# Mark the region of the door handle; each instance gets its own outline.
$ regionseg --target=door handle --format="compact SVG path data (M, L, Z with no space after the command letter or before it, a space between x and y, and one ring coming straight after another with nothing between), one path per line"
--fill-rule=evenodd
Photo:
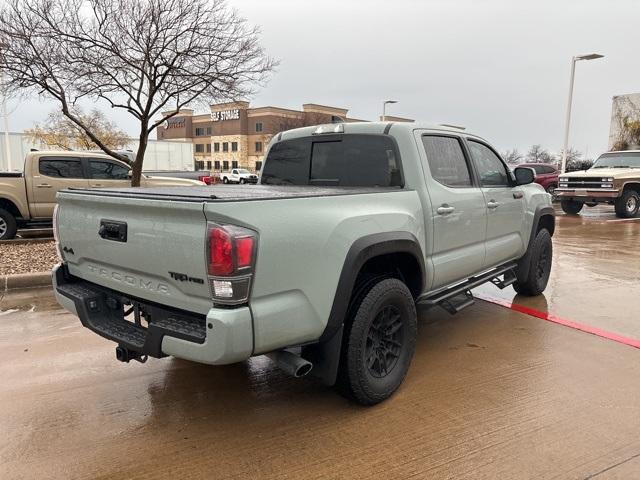
M437 208L436 212L440 215L447 215L454 212L455 211L455 207L447 205L448 204L443 204L443 205Z
M487 203L487 207L490 209L496 209L500 204L494 200L491 200Z
M93 184L90 186L95 187L101 187L104 185L100 184Z
M51 185L47 184L39 184L35 187L40 188L51 188Z

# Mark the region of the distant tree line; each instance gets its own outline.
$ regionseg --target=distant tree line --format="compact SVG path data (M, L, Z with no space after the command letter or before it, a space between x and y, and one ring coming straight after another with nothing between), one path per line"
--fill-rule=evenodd
M515 148L506 151L502 153L503 158L509 165L514 166L524 163L544 163L559 166L562 160L562 152L557 155L552 154L540 144L534 144L530 148L525 155ZM582 170L590 168L593 164L593 159L589 159L583 158L583 154L578 150L570 147L567 151L567 161L566 170L571 171Z

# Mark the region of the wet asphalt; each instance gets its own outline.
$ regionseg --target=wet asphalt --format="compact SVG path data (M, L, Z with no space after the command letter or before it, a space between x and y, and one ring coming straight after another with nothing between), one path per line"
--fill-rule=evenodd
M170 358L126 365L115 361L114 345L81 327L78 320L58 307L47 289L5 294L0 301L0 479L86 478L91 479L363 478L574 479L640 479L640 350L480 300L454 317L438 309L420 311L419 339L411 370L399 391L388 401L371 408L357 407L311 378L293 379L280 372L263 356L232 366L210 367ZM559 215L554 244L554 270L545 296L534 299L516 296L512 289L483 288L478 292L631 338L640 339L640 221L618 221L608 207L595 207L574 218Z

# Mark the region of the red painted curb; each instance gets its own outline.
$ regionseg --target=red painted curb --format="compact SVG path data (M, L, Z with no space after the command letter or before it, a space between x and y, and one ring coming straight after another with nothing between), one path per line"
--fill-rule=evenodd
M640 349L640 340L627 337L611 332L606 331L601 329L558 317L550 313L544 312L499 298L493 297L483 294L474 294L474 297L498 305L547 321L561 325L590 334L609 340L629 346Z

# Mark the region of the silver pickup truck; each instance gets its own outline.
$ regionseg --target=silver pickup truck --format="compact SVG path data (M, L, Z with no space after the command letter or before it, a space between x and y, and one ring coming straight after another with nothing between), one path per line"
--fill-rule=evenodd
M373 404L388 398L402 383L414 353L417 325L416 304L443 308L452 314L473 303L472 288L489 281L502 288L511 284L521 294L538 295L545 289L550 273L555 220L550 195L533 182L534 171L517 167L512 174L492 147L483 139L457 129L386 122L337 124L291 130L277 135L270 143L259 184L250 188L224 185L190 188L76 189L59 192L55 224L57 243L62 262L52 272L58 302L79 317L85 327L117 343L116 357L125 362L169 355L207 364L227 364L266 354L293 376L311 373L362 404Z

